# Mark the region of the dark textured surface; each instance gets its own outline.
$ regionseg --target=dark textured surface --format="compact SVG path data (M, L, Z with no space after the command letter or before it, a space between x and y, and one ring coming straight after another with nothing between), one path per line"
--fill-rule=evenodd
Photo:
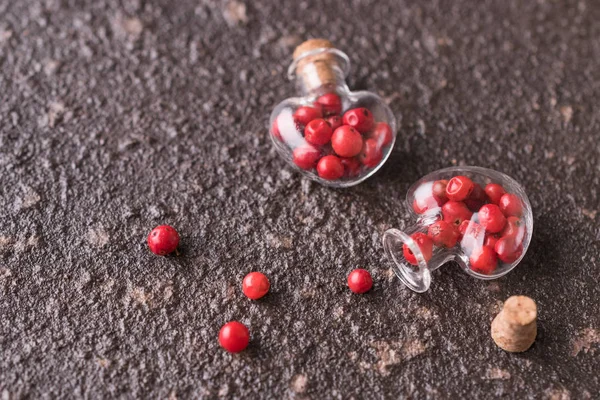
M600 159L598 143L600 128L600 3L593 1L384 1L294 2L264 1L232 4L208 1L0 0L0 392L3 398L215 398L427 398L490 397L572 399L597 398L600 387L600 289ZM495 168L520 180L530 195L536 223L532 244L522 264L504 279L488 282L472 279L451 264L436 272L430 292L418 296L402 286L392 275L380 245L381 233L390 226L402 228L408 214L402 199L410 184L426 173L448 165L473 165ZM264 126L274 104L295 93L284 75L294 46L307 37L327 36L351 56L353 67L349 83L352 88L374 90L383 95L400 121L399 141L387 165L370 180L350 190L330 190L308 182L288 168L272 149ZM520 356L503 353L491 341L488 328L502 301L514 293L532 296L539 305L539 337L533 348ZM173 224L182 234L182 256L162 258L151 255L144 244L147 233L159 223ZM251 347L239 356L223 352L216 341L219 326L231 319L239 319L252 329ZM240 291L241 278L252 269L268 273L273 290L265 300L251 303ZM365 296L351 295L345 284L346 274L355 267L369 268L376 281L374 290Z

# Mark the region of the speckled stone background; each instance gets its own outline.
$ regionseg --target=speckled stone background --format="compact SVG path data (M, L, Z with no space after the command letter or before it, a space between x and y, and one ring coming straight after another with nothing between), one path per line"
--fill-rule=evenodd
M528 398L575 399L598 398L600 388L600 147L600 3L593 1L293 1L236 1L0 0L0 398L313 398ZM418 296L395 279L379 245L384 229L404 226L408 213L402 198L412 182L428 172L451 165L479 165L500 170L521 181L529 194L536 218L532 245L520 266L505 278L488 282L471 279L452 263L435 272L431 291ZM349 86L376 91L385 98L400 122L399 139L390 160L378 174L358 187L339 191L321 187L294 173L274 152L265 129L271 108L295 91L284 75L294 47L308 37L331 38L353 61ZM533 349L514 356L496 348L488 329L503 300L514 293L532 296L539 305L539 335ZM182 234L182 256L161 258L151 254L144 243L148 231L161 222L174 225ZM219 326L234 318L251 327L251 345L243 354L229 355L217 346ZM269 275L273 289L266 299L252 303L241 294L240 279L253 269ZM352 295L344 284L349 270L358 267L368 268L375 277L375 290L364 296Z

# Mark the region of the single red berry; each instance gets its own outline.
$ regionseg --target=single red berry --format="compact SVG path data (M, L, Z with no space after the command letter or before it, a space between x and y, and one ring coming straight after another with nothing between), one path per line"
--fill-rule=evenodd
M525 235L526 229L525 225L521 219L517 217L512 216L507 218L507 222L505 226L500 235L503 236L514 236L514 237L518 244L522 243Z
M433 242L431 238L425 234L420 232L417 232L410 236L417 245L420 250L425 262L427 262L431 259L433 251ZM408 245L405 243L403 246L403 253L404 257L410 264L414 265L418 265L418 261L416 257Z
M293 115L294 120L298 123L303 125L307 125L311 121L318 118L322 118L322 114L320 109L313 107L307 106L303 106L298 108Z
M523 211L523 205L521 199L517 195L513 194L504 194L500 199L498 205L503 214L507 217L512 216L516 216L518 217L522 215Z
M432 240L434 245L439 246L437 247L451 248L455 246L458 240L459 233L457 227L454 225L442 220L443 221L438 221L430 225L428 229L428 235Z
M414 211L418 214L423 214L429 210L435 208L435 209L439 208L438 204L437 203L433 197L431 197L427 199L421 199L415 198L412 205Z
M502 231L506 224L506 219L498 206L494 204L486 204L479 209L478 215L479 223L484 227L487 232L493 233L497 233Z
M442 206L442 210L443 220L455 225L456 226L460 226L461 223L466 220L470 220L473 214L467 207L463 202L452 201L448 201Z
M342 102L340 98L337 94L333 93L328 93L321 96L316 100L315 105L320 107L323 113L323 115L327 115L340 114L342 110Z
M315 167L316 164L321 155L319 151L310 145L305 145L296 148L293 152L293 162L299 167L304 170L309 170Z
M231 321L222 326L219 333L219 343L225 350L231 353L237 353L243 351L248 346L250 337L248 328L240 322L235 321Z
M349 125L357 130L362 133L366 133L370 131L374 126L374 118L371 112L366 108L362 107L349 110L343 114L343 122L345 125Z
M488 202L489 199L483 188L478 183L474 183L472 192L471 193L469 197L469 198L479 200L483 202Z
M497 256L493 248L484 245L478 248L474 249L469 259L470 265L472 270L481 274L489 275L496 269L497 265Z
M488 198L483 188L478 184L474 183L473 189L470 194L468 198L464 200L465 203L470 210L474 212L478 211L488 200Z
M506 193L504 189L501 185L495 183L491 183L487 185L486 186L484 190L488 197L491 203L498 205L499 203L500 198Z
M303 127L298 122L293 119L289 113L283 112L276 117L272 124L271 133L274 138L280 141L287 143L293 143L299 141L301 141L302 137Z
M343 125L341 117L336 115L337 116L331 116L326 118L326 121L330 124L332 131L336 131L335 130Z
M487 234L486 236L485 234L484 245L489 246L493 249L495 245L499 239L499 238L500 237L495 234Z
M393 135L391 127L387 123L383 122L376 123L373 131L370 135L370 138L374 139L377 143L380 149L389 145L393 142Z
M366 139L363 144L362 149L359 155L359 159L363 165L372 168L378 165L381 161L383 157L382 152L375 139Z
M271 131L272 136L279 141L282 141L282 138L281 133L278 126L278 118L276 118L273 122L272 124Z
M458 239L460 242L463 238L467 230L469 225L472 222L469 220L463 220L458 227L459 237L458 235Z
M351 291L358 294L362 294L365 293L371 289L373 284L372 278L370 274L367 270L363 269L355 269L349 274L347 279L347 283Z
M344 175L344 167L339 157L332 155L327 155L320 159L317 165L317 171L319 176L324 179L329 180L336 180L340 178Z
M362 135L357 130L352 127L347 125L343 125L335 130L331 139L332 147L336 154L343 157L353 157L360 153L363 145Z
M161 225L153 229L147 237L147 242L150 249L153 253L158 255L163 256L176 251L180 238L178 233L173 227L166 225Z
M323 145L327 144L330 140L333 132L329 123L323 119L319 118L311 121L306 125L305 130L305 137L306 141L312 144L317 145Z
M517 242L515 236L506 236L499 239L496 243L494 249L501 261L507 263L511 263L515 261L522 255L523 251L523 245Z
M437 181L431 181L423 183L415 190L413 196L414 196L413 207L414 211L418 214L422 214L431 210L437 210L448 200L445 193L445 186L448 181L442 180Z
M468 198L474 188L474 184L471 179L465 176L455 176L449 180L446 189L446 193L449 200L454 201L462 201Z
M441 206L447 202L448 200L446 193L446 189L448 182L447 180L438 180L433 183L432 190L432 194L433 196L436 200L439 206Z
M473 221L469 221L468 225L467 225L460 243L462 250L468 255L472 254L473 251L480 248L484 245L485 239L485 229L479 224Z
M415 198L412 205L414 211L418 214L423 214L429 210L431 209L431 208L427 202ZM434 207L432 208L438 208L437 202L436 201L432 199L433 204L434 202Z
M344 167L345 175L345 176L350 177L357 177L360 173L361 164L360 163L356 158L341 158L341 161Z
M244 277L242 285L242 289L244 294L249 298L253 300L259 299L266 295L270 288L270 283L267 277L263 274L259 272L251 272Z

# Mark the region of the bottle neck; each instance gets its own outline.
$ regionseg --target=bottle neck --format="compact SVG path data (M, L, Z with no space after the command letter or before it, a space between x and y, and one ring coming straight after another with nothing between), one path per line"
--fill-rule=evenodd
M325 66L320 63L310 63L305 66L296 74L296 86L300 93L304 96L320 95L328 92L345 93L349 91L345 78L344 72L337 66Z
M433 246L430 248L422 250L417 242L413 238L413 234L420 233L427 235L429 226L436 220L436 216L432 216L420 218L415 225L410 226L402 231L395 229L390 229L385 232L383 238L383 245L387 256L393 263L394 270L401 281L413 291L421 293L427 291L431 283L431 273L442 265L449 261L454 260L464 265L464 256L458 247L450 248L444 248ZM412 255L410 261L406 257L405 248Z
M288 77L295 80L299 91L304 95L316 95L334 91L340 93L348 92L348 88L345 79L349 71L350 64L349 59L346 54L334 48L318 48L303 53L294 59L288 70Z

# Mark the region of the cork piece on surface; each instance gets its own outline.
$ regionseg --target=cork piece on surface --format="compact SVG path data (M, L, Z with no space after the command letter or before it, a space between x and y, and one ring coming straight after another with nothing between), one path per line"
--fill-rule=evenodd
M505 301L503 309L492 322L491 330L492 338L499 347L510 352L523 352L530 348L535 340L537 333L537 326L536 322L537 314L537 307L535 303L531 298L524 296L513 296Z

